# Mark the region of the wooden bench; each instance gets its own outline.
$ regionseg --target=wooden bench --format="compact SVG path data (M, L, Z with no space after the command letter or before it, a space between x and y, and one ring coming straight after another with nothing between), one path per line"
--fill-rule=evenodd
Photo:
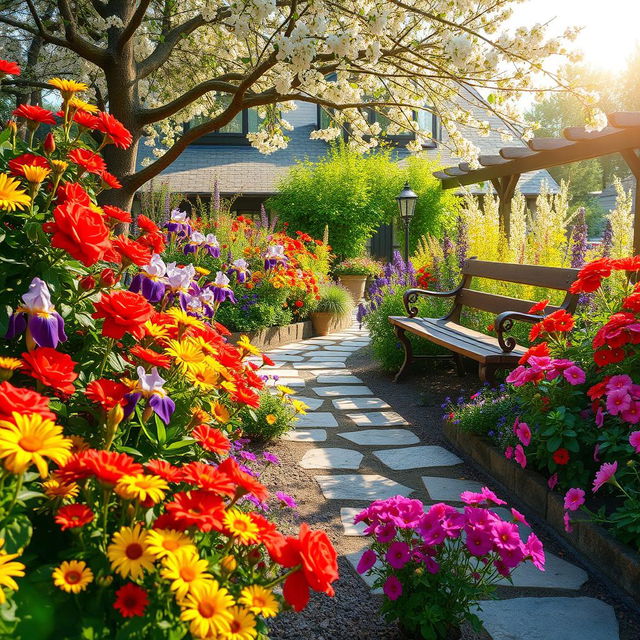
M405 292L404 300L407 316L389 316L389 322L395 326L396 335L404 347L405 355L404 361L393 381L398 381L413 360L427 358L454 358L459 376L464 374L463 355L479 363L480 380L493 382L496 369L514 369L526 348L518 345L513 337L504 335L512 328L514 320L535 324L545 317L528 313L535 302L475 290L471 288L473 278L477 277L550 289L561 290L567 292L560 306L548 306L545 310L545 315L561 308L573 313L579 297L567 291L579 274L577 269L549 267L484 261L471 258L464 262L462 270L462 281L455 290L444 292L410 289ZM460 325L461 313L464 306L496 314L494 325L497 337L487 335ZM420 296L453 297L453 307L449 314L441 318L417 318L418 309L415 305ZM406 331L448 349L452 354L441 356L414 356Z

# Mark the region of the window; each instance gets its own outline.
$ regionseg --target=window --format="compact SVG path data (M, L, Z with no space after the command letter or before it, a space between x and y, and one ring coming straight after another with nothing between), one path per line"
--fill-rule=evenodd
M238 113L229 123L218 130L204 135L199 138L190 144L205 144L248 145L249 142L246 137L247 133L252 133L258 131L261 120L255 107ZM205 116L199 116L191 120L187 127L188 129L208 120Z

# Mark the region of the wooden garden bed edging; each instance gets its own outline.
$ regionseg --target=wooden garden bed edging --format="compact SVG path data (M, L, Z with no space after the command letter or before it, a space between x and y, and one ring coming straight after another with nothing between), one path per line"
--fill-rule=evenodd
M502 453L481 437L461 430L455 425L445 420L443 424L443 431L448 440L458 449L476 462L496 479L512 491L539 516L581 553L589 559L601 572L618 585L634 599L640 602L640 554L617 540L602 527L594 523L583 521L572 523L573 533L565 533L563 520L564 510L562 496L549 490L546 481L539 473L521 468L511 460L506 459ZM580 512L575 513L579 517Z

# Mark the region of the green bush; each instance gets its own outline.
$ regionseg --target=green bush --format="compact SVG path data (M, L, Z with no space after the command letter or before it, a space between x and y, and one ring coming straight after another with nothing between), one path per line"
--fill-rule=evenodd
M320 290L320 299L316 306L315 311L332 313L341 316L345 316L351 313L355 306L352 298L348 291L343 287L339 285L329 285Z
M244 435L256 442L267 442L275 439L293 428L296 417L296 412L291 403L289 396L284 394L272 395L267 389L260 393L260 405L256 410L245 406L241 411L241 415Z
M368 257L357 257L359 258L348 259L338 263L333 267L332 271L335 276L352 275L362 275L372 277L376 277L382 272L383 266L380 262Z

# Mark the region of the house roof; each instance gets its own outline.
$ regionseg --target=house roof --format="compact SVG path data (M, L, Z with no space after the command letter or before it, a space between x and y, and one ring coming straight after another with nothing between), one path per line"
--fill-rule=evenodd
M617 192L614 184L609 184L598 196L598 202L603 209L608 212L613 210L616 206ZM632 190L632 212L634 212L635 206L635 197L636 181L634 176L630 175L623 179L622 180L622 186L627 191Z

